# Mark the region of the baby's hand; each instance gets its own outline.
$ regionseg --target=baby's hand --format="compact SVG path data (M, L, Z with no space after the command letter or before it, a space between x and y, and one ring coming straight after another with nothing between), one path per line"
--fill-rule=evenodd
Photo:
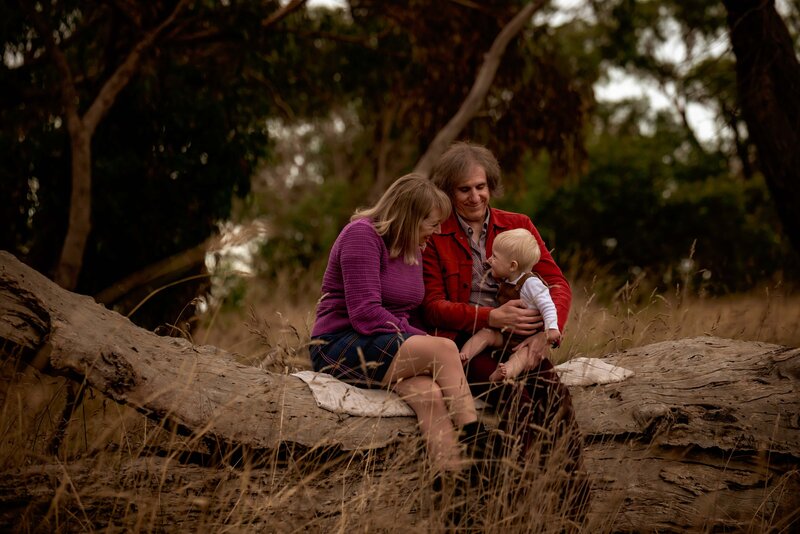
M547 340L552 348L556 348L560 346L562 336L558 329L547 329Z

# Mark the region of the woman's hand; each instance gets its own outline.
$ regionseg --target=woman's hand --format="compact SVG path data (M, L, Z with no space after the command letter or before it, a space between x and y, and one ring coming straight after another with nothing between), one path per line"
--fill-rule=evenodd
M489 326L500 330L506 333L511 333L528 336L533 334L539 329L543 328L543 319L538 310L532 309L528 309L521 299L517 299L509 301L503 305L493 309L489 314Z

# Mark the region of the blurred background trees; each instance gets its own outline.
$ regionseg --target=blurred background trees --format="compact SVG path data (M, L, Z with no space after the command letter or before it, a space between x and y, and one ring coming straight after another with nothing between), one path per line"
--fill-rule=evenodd
M224 222L263 221L269 232L257 262L261 275L319 273L332 240L355 207L367 203L393 179L409 170L462 103L493 39L525 1L348 1L333 7L303 2L194 0L185 6L142 54L138 67L99 123L92 138L91 225L76 290L95 296L124 278L206 242ZM459 137L482 142L496 152L503 166L507 192L496 205L530 214L558 259L576 278L601 273L618 284L648 272L663 285L689 279L719 294L796 276L798 261L777 212L736 94L736 64L722 1L668 2L615 0L548 4L509 45L482 110ZM4 44L0 108L0 245L44 273L55 274L65 236L70 206L71 154L63 94L63 77L42 39L41 27L51 28L53 41L68 61L82 115L103 85L143 38L176 10L177 1L99 3L74 0L32 4L37 17L13 2L0 6L0 29ZM149 328L192 314L185 309L208 284L201 258L152 279L110 302L125 314L158 288L168 284L131 317ZM668 97L658 109L644 98L598 99L598 90L621 73ZM782 17L796 49L800 17L796 3L779 2ZM714 122L701 129L690 115L701 106Z

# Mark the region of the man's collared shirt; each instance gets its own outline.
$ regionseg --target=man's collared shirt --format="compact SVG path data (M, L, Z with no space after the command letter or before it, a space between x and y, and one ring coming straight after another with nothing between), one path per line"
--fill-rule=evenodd
M498 284L491 274L486 255L486 242L489 219L489 209L485 217L480 235L475 238L475 233L472 227L468 224L456 213L456 219L469 238L469 243L472 255L473 263L471 286L470 303L480 306L496 307L498 303L496 299Z

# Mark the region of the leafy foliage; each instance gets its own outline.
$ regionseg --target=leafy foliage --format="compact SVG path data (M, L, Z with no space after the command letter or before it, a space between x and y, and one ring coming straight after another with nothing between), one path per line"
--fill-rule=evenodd
M493 39L524 1L456 2L351 0L344 9L299 9L269 28L262 22L280 6L278 1L193 2L147 56L100 125L93 141L93 229L78 290L91 295L145 266L204 242L224 219L267 218L272 236L263 249L265 273L318 268L337 233L354 209L375 197L394 178L410 170L423 150L460 106ZM460 136L487 144L501 159L508 194L495 204L530 214L559 257L590 257L623 278L644 269L673 277L693 249L693 273L711 272L704 283L720 291L744 288L795 264L778 224L734 96L734 58L728 50L707 54L712 44L726 39L724 10L718 2L662 2L618 0L591 4L593 16L554 24L545 11L508 47L484 108ZM70 147L59 92L61 76L47 55L25 11L4 3L0 10L0 33L6 50L0 83L0 196L0 245L44 273L53 268L64 235L69 199ZM176 3L171 1L107 3L73 1L39 4L73 70L83 109L148 28L158 24ZM643 101L596 105L593 87L613 67L635 74L672 93L675 109L657 114ZM162 293L132 317L147 327L174 320L200 288L199 278ZM717 112L718 138L700 143L684 119L687 105L698 102ZM144 287L119 307L129 309L155 289L178 278L202 275L202 265ZM682 62L661 53L666 43L687 51ZM796 8L786 18L796 35Z
M580 257L574 275L590 279L594 273L585 270L606 264L621 281L647 270L667 286L679 280L691 280L714 292L743 290L779 272L791 250L776 231L777 220L762 178L747 180L730 174L726 154L699 151L689 142L685 131L667 113L656 117L653 134L644 134L636 127L644 122L639 103L635 101L601 108L605 120L588 144L590 167L580 181L556 190L537 192L538 204L532 211L526 197L516 201L504 198L503 206L530 213L548 243L561 258ZM528 180L541 181L534 166Z
M242 11L225 16L200 3L183 23L202 27L218 15L214 45L169 41L156 48L101 123L93 141L94 165L92 231L78 290L94 295L122 277L204 241L231 212L231 197L249 193L249 177L268 145L266 133L256 120L272 106L252 85L228 83L240 77L247 59L240 55L240 45L247 44L254 14ZM46 56L33 56L16 65L6 65L2 73L13 81L8 99L4 99L1 112L8 126L3 129L3 186L17 202L0 210L12 231L1 247L15 252L44 273L53 266L62 241L69 207L70 157L58 91L59 77ZM69 59L84 102L90 102L107 73L115 68L140 37L142 29L160 20L164 4L129 5L133 12L121 13L111 7L80 3L58 6L43 15L52 17L54 27L61 27L61 47ZM155 300L134 318L149 326L174 319L196 293L202 277ZM122 310L130 310L138 300L166 281L156 281L122 304ZM36 40L26 33L13 48L37 50ZM27 21L13 11L15 23L24 28ZM182 275L197 275L203 268L199 265Z

